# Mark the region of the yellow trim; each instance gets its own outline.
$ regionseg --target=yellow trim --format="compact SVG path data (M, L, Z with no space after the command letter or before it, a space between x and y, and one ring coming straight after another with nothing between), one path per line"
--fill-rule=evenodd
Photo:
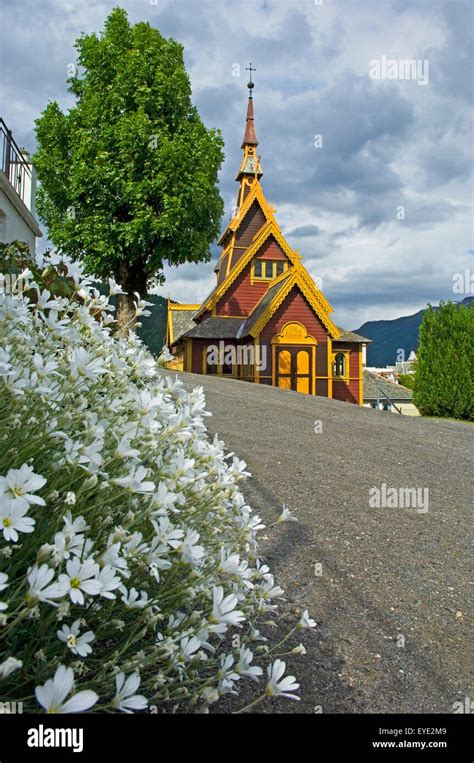
M170 306L170 310L172 311L189 310L195 310L202 306L201 305L200 303L196 304L181 303L177 304L171 303Z
M338 349L332 353L332 361L331 366L332 378L335 380L343 381L348 384L351 379L350 372L350 358L351 350L344 350ZM343 376L335 376L332 367L338 354L342 354L344 357L344 372Z
M282 289L276 296L259 319L250 333L253 336L260 334L262 330L276 311L286 298L294 286L298 286L314 311L328 331L332 338L337 339L340 335L340 331L332 322L317 299L317 294L313 291L308 289L306 279L301 278L301 272L299 268L293 268L291 273Z
M273 336L271 340L272 345L282 344L289 345L317 345L317 341L313 336L309 335L305 326L301 323L297 321L288 321L282 328L279 334Z
M239 198L239 205L237 209L237 213L231 220L218 241L219 247L229 232L236 232L243 221L254 200L258 201L262 211L267 221L274 219L274 209L268 204L258 179L254 184L244 201L242 202L243 191L245 179L243 179L240 186L238 198Z
M327 390L328 398L332 399L333 395L332 378L332 340L329 335L327 338L327 381L328 379Z
M255 358L259 357L259 350L256 349L260 347L260 336L254 337ZM260 378L260 374L258 364L256 363L254 367L254 377L255 383L259 383ZM266 377L261 377L264 378L268 378Z
M272 354L272 386L277 386L276 352L277 346L281 345L287 347L307 347L311 348L311 372L309 375L309 394L316 395L316 356L318 343L316 339L307 333L306 327L298 321L290 321L283 326L281 332L271 338Z
M207 302L203 304L198 314L206 310L211 310L214 305L218 302L265 242L272 234L292 264L296 265L299 261L298 257L289 246L283 238L275 221L270 221L267 225L263 226L254 244L249 247L246 252L232 269L227 277L213 293L209 298ZM312 287L316 289L314 282Z
M364 401L363 394L363 357L362 346L359 346L359 406L363 406Z
M250 278L252 286L255 281L260 282L269 282L282 277L287 271L289 266L288 262L283 260L263 259L257 257L252 260ZM263 263L261 264L265 266L265 276L256 276L254 270L256 261ZM277 275L277 263L282 261L283 267L283 272ZM272 265L272 276L266 276L268 264Z
M192 338L186 338L186 371L191 372L192 372Z

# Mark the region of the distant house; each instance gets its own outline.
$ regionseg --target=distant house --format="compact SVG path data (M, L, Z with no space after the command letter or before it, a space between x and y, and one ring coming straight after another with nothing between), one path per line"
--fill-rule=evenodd
M35 253L36 238L41 237L42 233L35 218L36 177L35 172L27 151L18 147L4 121L0 117L0 242L9 243L16 240L24 242L29 246L31 253Z
M419 415L418 410L413 402L413 391L397 383L390 381L382 376L367 369L364 369L364 406L395 413L413 416Z
M407 361L397 361L396 366L396 370L398 374L411 374L415 372L416 366L417 357L415 351L412 350L409 356Z

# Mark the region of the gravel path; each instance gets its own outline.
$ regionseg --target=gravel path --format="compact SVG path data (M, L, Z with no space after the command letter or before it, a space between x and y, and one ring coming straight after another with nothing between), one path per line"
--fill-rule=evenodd
M380 412L334 401L226 379L180 374L187 388L202 384L212 417L207 420L209 430L224 439L227 448L245 460L253 476L243 489L250 504L270 525L286 505L300 520L272 528L262 550L287 597L281 620L293 619L297 607L308 608L318 625L305 642L308 652L291 665L301 684L301 703L277 703L271 711L314 712L317 705L325 712L433 712L452 713L452 703L474 697L472 682L472 601L474 578L471 561L472 533L474 426L466 423L418 419ZM383 484L397 488L429 488L429 508L425 513L409 508L370 508L369 489ZM315 575L315 564L322 564L322 575ZM321 421L322 432L315 433L315 421Z

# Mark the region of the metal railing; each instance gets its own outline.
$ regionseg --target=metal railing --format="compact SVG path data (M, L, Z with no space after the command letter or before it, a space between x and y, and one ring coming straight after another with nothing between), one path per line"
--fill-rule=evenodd
M377 397L377 409L379 409L380 403L380 395L382 394L386 399L401 416L402 414L402 410L398 408L396 404L388 397L380 387L378 383L376 383Z
M31 166L17 145L12 136L12 132L7 127L3 119L0 116L0 169L5 175L17 194L29 210L31 206L31 197L32 177Z

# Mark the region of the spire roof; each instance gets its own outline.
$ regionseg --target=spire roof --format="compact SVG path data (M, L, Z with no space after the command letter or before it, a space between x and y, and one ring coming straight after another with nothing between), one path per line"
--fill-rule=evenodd
M242 149L246 146L252 146L256 147L258 144L258 142L255 131L254 119L253 98L251 92L250 93L248 103L246 121L246 125L244 137L243 142L241 147ZM253 87L253 83L248 83L252 84Z

